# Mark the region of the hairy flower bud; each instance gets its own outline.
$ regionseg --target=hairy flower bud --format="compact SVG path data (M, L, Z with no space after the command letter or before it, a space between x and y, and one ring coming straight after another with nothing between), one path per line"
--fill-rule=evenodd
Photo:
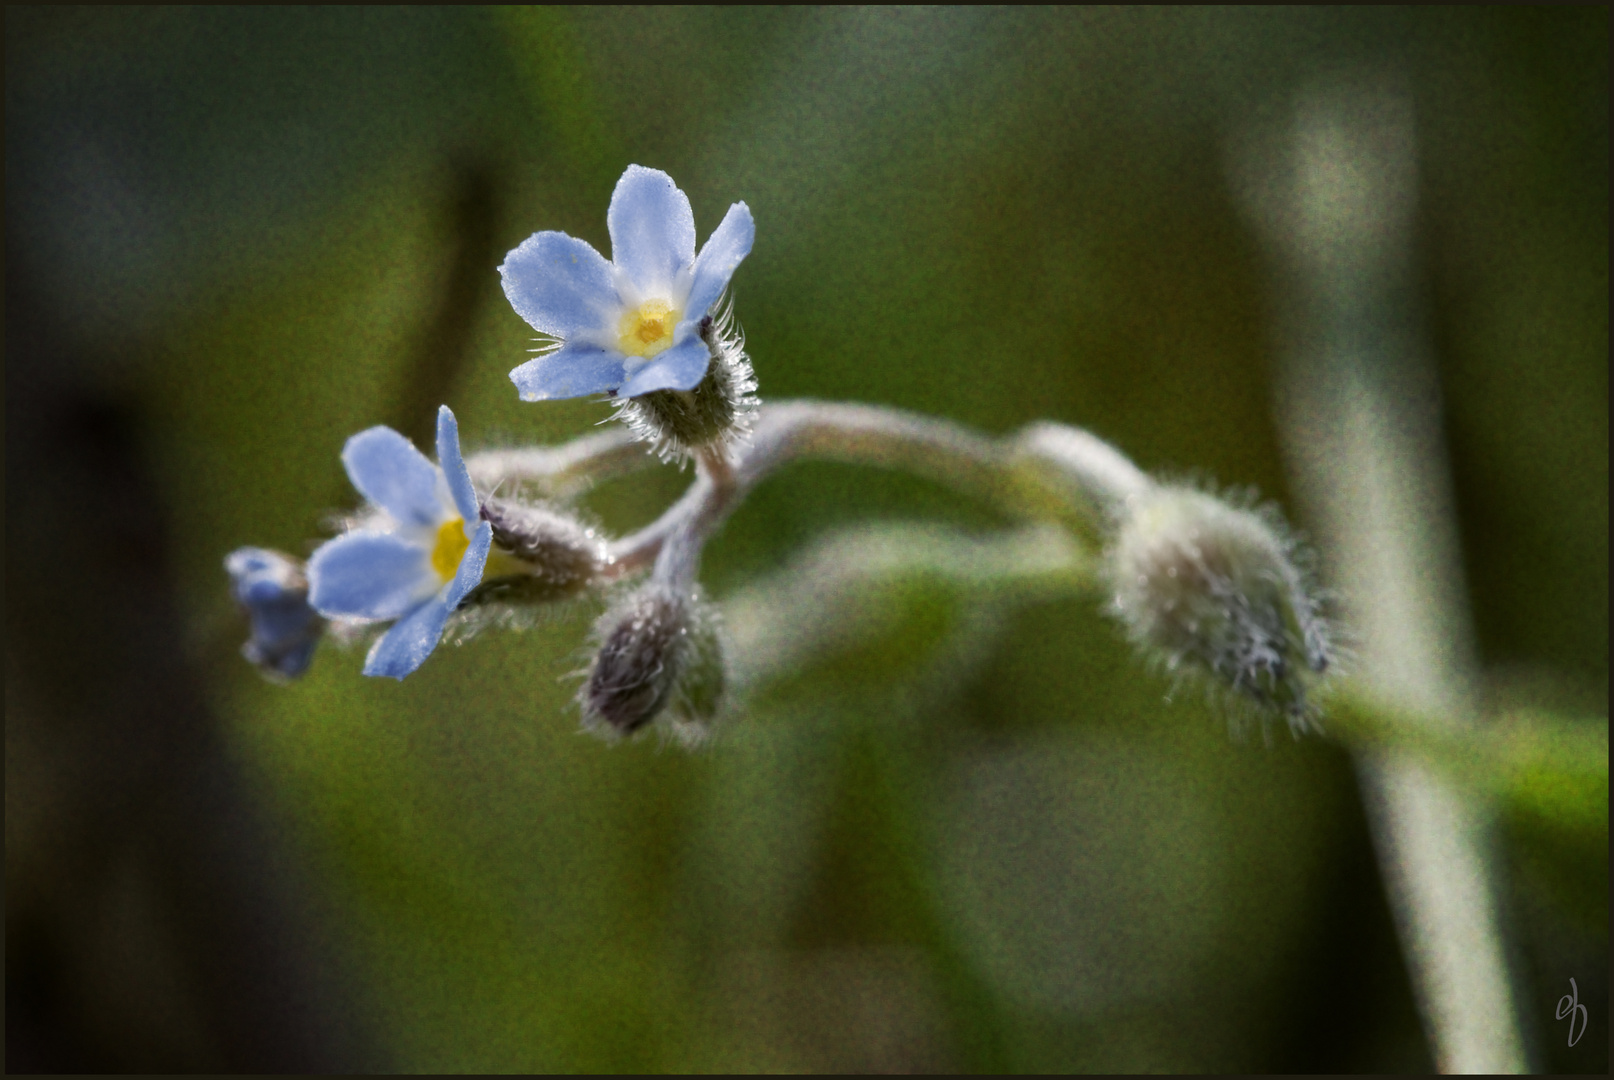
M616 401L616 418L626 423L641 440L648 442L665 461L684 457L701 448L729 446L747 436L758 401L754 394L757 384L745 350L743 336L733 322L732 304L724 300L700 325L700 336L710 350L711 361L703 379L691 390L661 390Z
M1307 687L1330 666L1332 648L1327 624L1296 557L1296 547L1273 514L1238 508L1209 494L1181 487L1160 487L1128 497L1121 512L1118 533L1108 558L1113 610L1137 645L1161 657L1172 671L1196 667L1263 709L1283 713L1297 732L1308 725Z
M601 537L572 518L548 508L489 498L482 502L480 516L491 525L493 543L482 581L462 600L462 608L491 603L532 604L546 603L574 596L596 581L605 563L605 552Z
M580 694L585 727L618 737L636 732L659 717L666 716L677 735L698 739L719 708L725 682L723 658L712 610L690 592L652 581L605 615L596 627L601 641Z
M291 557L268 549L245 547L232 552L224 562L232 581L232 594L250 618L251 637L241 648L242 655L273 680L295 679L306 671L326 622L308 604L308 586L302 562Z

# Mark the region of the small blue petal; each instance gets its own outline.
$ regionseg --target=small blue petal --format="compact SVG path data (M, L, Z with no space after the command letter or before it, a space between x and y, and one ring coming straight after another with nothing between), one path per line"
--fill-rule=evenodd
M704 245L695 261L693 281L684 312L686 318L698 318L707 313L723 292L739 264L751 251L755 235L754 222L746 203L740 202L731 206L723 220Z
M241 650L253 664L289 679L305 672L325 624L308 604L306 583L296 561L277 552L256 548L241 548L229 555L224 564L232 579L232 594L248 613L252 634Z
M579 397L617 388L625 379L623 354L596 346L572 342L555 351L527 362L510 372L510 377L517 387L522 400L533 401Z
M408 616L394 625L375 643L367 657L362 673L367 676L383 676L401 680L418 668L436 647L451 609L441 596L434 596Z
M448 617L464 597L480 580L491 543L491 525L483 521L477 528L454 579L418 609L392 627L372 648L362 674L402 679L417 670L438 644Z
M378 426L352 436L345 445L341 458L352 483L370 501L386 511L402 524L431 525L442 517L442 508L437 497L438 469L403 436L388 427Z
M464 525L466 536L472 536L473 524L479 517L479 504L460 450L456 417L444 404L439 411L437 437L437 444L440 466Z
M392 533L353 531L328 542L315 551L308 564L309 600L314 609L328 617L357 617L371 619L397 619L437 592L440 580L431 566L429 551Z
M630 164L616 186L607 212L613 262L645 296L665 296L694 261L696 235L692 210L688 198L665 172Z
M633 397L663 389L689 390L695 387L706 374L711 358L710 351L705 341L691 330L687 338L657 355L621 387L618 394L622 397Z
M561 232L547 231L534 234L508 254L499 270L506 295L516 312L539 332L563 339L604 328L615 329L612 314L620 307L612 266L590 245Z

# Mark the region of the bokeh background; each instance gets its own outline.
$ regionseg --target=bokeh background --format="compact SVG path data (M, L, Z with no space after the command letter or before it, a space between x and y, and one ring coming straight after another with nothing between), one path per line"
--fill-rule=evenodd
M735 291L765 399L805 396L894 404L1002 433L1041 417L1089 427L1150 468L1288 499L1272 411L1274 273L1229 187L1228 145L1316 79L1389 71L1413 94L1419 134L1418 278L1441 385L1473 619L1491 700L1607 717L1608 18L1606 9L1098 10L844 9L8 9L6 13L6 989L8 1069L1418 1071L1430 1066L1346 753L1326 740L1234 741L1222 712L1149 671L1090 599L1007 609L940 686L912 680L903 634L759 708L698 754L644 740L612 747L581 735L569 698L594 606L564 608L529 630L442 649L404 684L359 677L360 654L325 646L301 683L274 687L235 654L244 634L220 562L243 543L305 554L351 497L337 457L347 435L380 422L421 437L440 401L456 409L468 448L562 441L605 418L600 403L520 404L507 378L532 336L502 298L495 267L531 231L559 228L608 250L604 207L627 163L664 168L689 192L702 238L742 198L759 226ZM1607 835L1504 817L1504 882L1522 1018L1544 1068L1607 1071ZM861 520L921 519L987 529L997 517L935 486L852 466L796 465L761 487L709 548L703 580L719 600L780 571L818 533ZM691 479L669 467L595 490L584 505L613 531L650 521ZM1573 976L1592 1023L1573 1049L1552 1010Z

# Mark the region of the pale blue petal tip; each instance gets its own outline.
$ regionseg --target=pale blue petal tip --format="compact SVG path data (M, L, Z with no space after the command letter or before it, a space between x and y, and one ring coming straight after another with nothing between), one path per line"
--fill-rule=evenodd
M608 207L607 222L611 238L613 262L642 293L655 294L673 285L694 260L696 235L692 209L687 197L667 173L631 164L619 180Z
M523 400L533 401L572 398L613 390L621 385L625 378L624 365L626 359L621 353L582 343L568 343L560 349L527 362L509 373Z
M430 564L430 552L395 534L356 530L328 542L315 551L308 564L309 601L315 610L328 617L355 617L369 619L390 619L402 616L436 590L437 577Z
M619 393L622 397L636 397L662 389L689 390L699 384L709 368L711 357L710 349L703 339L694 335L659 354L620 388Z
M472 534L473 524L479 517L479 504L460 450L456 418L448 406L444 405L439 409L437 443L440 466L463 522L467 538Z
M692 319L707 313L728 285L740 263L750 252L754 242L755 228L750 212L745 203L741 202L732 206L719 226L707 240L695 262L694 275L685 315Z
M609 320L608 315L619 303L612 265L588 243L563 233L548 231L535 234L509 253L499 269L505 294L515 311L539 332L562 340L601 329Z
M377 426L351 437L343 448L342 459L351 481L361 494L399 521L408 524L432 524L441 515L437 498L437 468L402 435L386 426Z
M363 672L367 676L388 677L401 680L419 668L437 645L451 609L442 595L433 597L391 628L375 643L367 657Z

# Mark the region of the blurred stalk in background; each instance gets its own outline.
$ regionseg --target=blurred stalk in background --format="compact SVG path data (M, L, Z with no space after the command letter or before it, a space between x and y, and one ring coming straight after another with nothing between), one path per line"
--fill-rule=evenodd
M1269 156L1241 161L1254 217L1283 268L1283 365L1277 401L1286 450L1319 540L1326 572L1342 593L1353 646L1352 675L1370 695L1439 721L1458 739L1481 723L1436 379L1416 294L1412 236L1416 216L1417 140L1410 99L1383 76L1358 75L1357 84L1306 88L1296 100L1291 130L1266 132ZM1385 880L1438 1069L1458 1073L1527 1071L1501 929L1493 809L1413 755L1377 748L1359 754L1358 768Z

